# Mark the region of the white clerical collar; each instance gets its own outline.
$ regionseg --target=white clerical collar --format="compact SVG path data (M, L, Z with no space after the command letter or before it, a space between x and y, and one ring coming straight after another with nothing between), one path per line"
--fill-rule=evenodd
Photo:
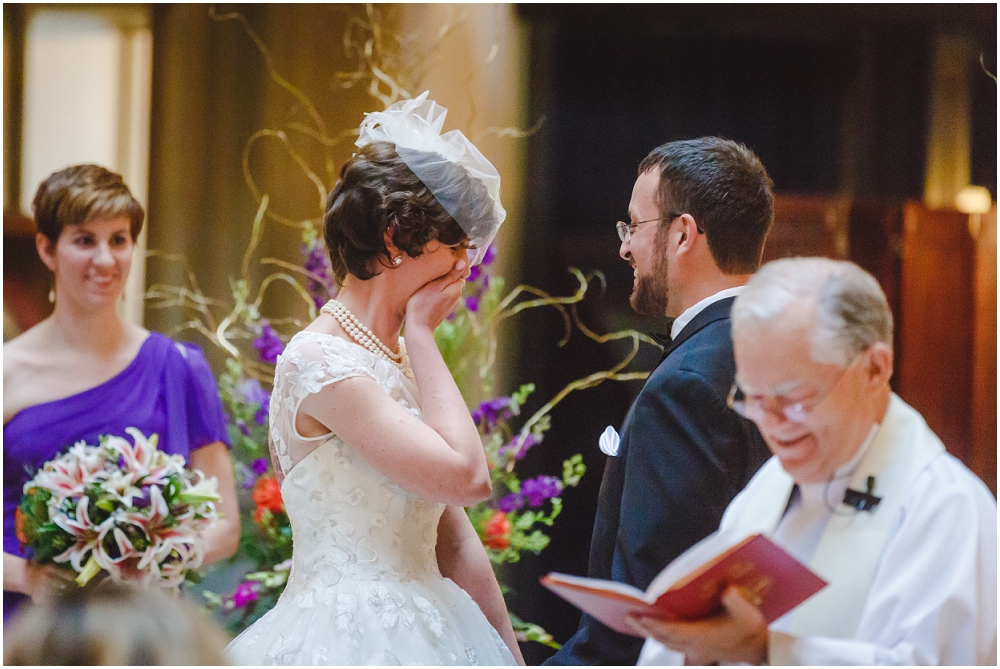
M676 339L679 334L686 325L699 313L704 309L713 303L723 299L736 296L743 290L744 286L739 286L731 288L725 289L698 302L684 311L683 313L674 320L671 329L671 339Z
M834 506L842 498L848 486L859 466L865 454L872 444L880 426L881 425L875 422L862 444L848 462L838 467L834 474L829 481L823 483L807 484L800 484L799 489L802 502L807 505L814 503L821 503L828 507L832 504Z

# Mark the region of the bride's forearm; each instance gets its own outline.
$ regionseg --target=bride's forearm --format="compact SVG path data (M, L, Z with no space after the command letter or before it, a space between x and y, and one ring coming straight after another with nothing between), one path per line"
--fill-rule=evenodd
M438 563L441 573L452 580L468 593L504 641L519 664L525 664L513 630L507 608L488 558L476 532L463 509L457 506L447 506L439 525L437 552Z
M406 333L406 344L414 374L421 398L421 410L423 422L435 430L455 451L473 458L485 470L485 459L480 438L465 402L438 349L430 328L408 326Z

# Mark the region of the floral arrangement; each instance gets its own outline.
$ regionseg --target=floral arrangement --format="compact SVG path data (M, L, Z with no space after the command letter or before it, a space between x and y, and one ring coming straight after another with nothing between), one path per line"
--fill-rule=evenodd
M326 152L327 180L323 179L294 148L285 130L265 129L253 134L244 150L243 165L249 188L259 204L239 277L233 280L232 302L205 297L189 270L189 286L152 285L146 293L149 307L180 308L193 315L181 329L193 329L226 353L225 369L217 379L227 417L243 518L241 546L234 560L251 569L227 595L203 591L203 596L233 633L240 632L271 608L284 588L291 568L292 533L269 458L267 419L275 363L289 337L317 316L318 309L337 292L326 249L319 233L323 210L313 219L294 221L272 211L269 196L253 179L248 157L255 141L278 138L312 183L325 193L333 186L338 162L329 151L353 132L330 133L311 100L274 70L264 45L241 14L215 15L213 19L238 21L260 50L274 82L290 94L313 122L310 127L291 121L287 128L316 139ZM636 355L640 342L656 343L633 330L598 336L578 320L574 305L583 299L595 277L572 269L580 285L573 295L556 297L524 284L508 291L502 278L493 274L496 248L489 248L480 265L474 266L458 308L435 331L436 341L467 402L482 439L493 483L494 498L467 510L494 566L519 562L523 551L540 552L550 543L545 531L562 511L562 492L578 483L586 471L580 454L563 461L562 471L522 480L516 468L532 448L540 444L551 425L549 413L568 393L611 380L643 378L646 374L622 371ZM573 381L526 418L521 411L532 402L533 384L524 384L508 396L496 393L493 373L501 323L524 310L539 307L555 308L565 323L564 345L574 329L601 343L617 339L632 339L632 350L616 366ZM399 73L378 55L388 53L374 9L370 5L365 16L353 16L343 39L359 57L358 71L336 74L345 84L370 83L369 93L385 107L410 95L400 82ZM259 258L259 264L277 268L256 284L249 273L266 220L299 231L301 256L297 263L275 258ZM260 312L268 289L277 283L289 284L302 299L298 312L305 317L267 318ZM519 639L559 647L542 628L510 614ZM221 304L228 310L221 318L216 312Z
M157 434L146 438L138 429L127 428L135 443L118 436L102 436L97 447L78 441L66 453L50 461L24 487L22 502L16 512L17 539L33 551L33 562L54 563L76 571L76 583L82 587L101 572L117 580L128 578L173 589L186 580L195 580L207 547L200 535L204 528L218 519L214 503L218 501L216 479L206 477L200 471L187 469L182 455L167 455L157 449Z

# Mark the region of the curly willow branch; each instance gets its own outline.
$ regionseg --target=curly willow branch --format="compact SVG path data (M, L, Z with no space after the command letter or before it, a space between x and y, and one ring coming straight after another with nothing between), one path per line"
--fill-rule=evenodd
M569 383L526 421L519 434L521 444L533 427L561 401L573 391L594 387L608 380L621 381L645 379L649 372L622 372L634 359L642 342L658 347L658 343L650 337L633 329L619 331L601 335L588 328L579 317L576 306L585 296L592 280L597 279L604 285L604 275L596 271L586 275L576 268L569 268L580 284L573 296L554 298L534 287L523 285L517 287L499 303L497 313L491 325L492 330L501 321L525 309L543 306L551 306L558 309L566 320L568 332L560 342L560 346L567 342L573 325L587 337L600 344L623 339L632 339L631 349L623 359L609 369L593 373ZM512 307L508 306L523 292L538 295L542 298L519 303ZM496 336L491 336L490 356L486 367L491 366L496 350Z
M307 162L293 147L285 131L265 129L256 132L248 139L244 147L242 159L242 166L245 180L255 199L260 203L265 196L257 187L252 175L249 162L250 153L255 143L260 139L267 137L277 138L283 143L294 162L301 168L303 172L316 187L319 194L319 211L325 211L326 188L322 181L309 166ZM268 210L267 214L269 218L287 226L297 228L314 223L319 219L309 219L296 221Z
M249 282L249 264L253 253L259 244L262 222L269 203L269 196L265 193L261 199L260 204L252 225L251 239L245 251L242 262L241 269L241 274L244 280Z
M280 280L289 284L300 296L307 305L309 310L309 316L310 320L315 319L317 315L315 305L309 293L295 278L288 274L281 272L276 272L267 276L262 282L258 292L257 297L254 302L254 307L259 308L263 300L265 292L272 282Z
M523 443L534 425L560 402L573 391L594 387L608 380L622 381L648 378L648 372L636 372L620 373L634 358L638 352L640 343L643 339L643 335L633 330L627 330L613 333L603 336L604 341L626 338L632 338L632 349L621 361L609 369L591 374L587 376L569 383L548 402L531 416L522 428L519 434L519 442ZM578 326L582 324L577 321Z
M273 81L293 95L305 108L321 134L326 135L327 131L325 123L309 98L299 89L279 74L268 49L256 32L250 25L245 16L237 12L232 12L224 14L216 14L214 5L209 7L209 17L220 22L234 20L238 21L246 33L254 43L263 57L268 74Z

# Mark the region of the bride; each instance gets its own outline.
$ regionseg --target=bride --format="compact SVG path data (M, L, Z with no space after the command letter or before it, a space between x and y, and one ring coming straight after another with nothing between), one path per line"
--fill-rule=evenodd
M495 169L459 131L440 135L446 111L424 95L365 117L357 144L360 148L344 166L327 202L325 237L341 292L306 329L294 336L278 361L270 412L270 441L294 538L293 566L287 587L275 607L231 643L226 652L236 664L271 665L523 664L502 596L484 550L462 507L487 499L492 487L478 432L435 343L432 331L455 308L470 268L482 255L506 215L499 202L499 177ZM405 323L406 342L398 334Z

